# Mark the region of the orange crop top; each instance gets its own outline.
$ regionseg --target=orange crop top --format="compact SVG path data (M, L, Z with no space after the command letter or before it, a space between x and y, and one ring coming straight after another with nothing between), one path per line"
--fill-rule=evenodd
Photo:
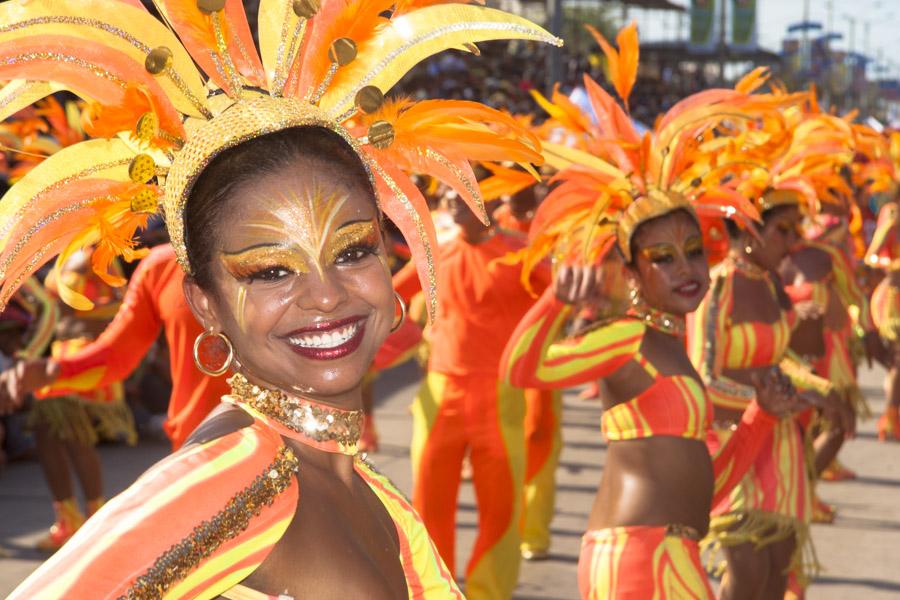
M557 339L572 309L558 302L549 290L523 320L506 349L502 363L507 378L514 386L530 388L569 387L609 376L627 363L633 361L640 365L653 380L652 384L636 397L605 410L602 417L602 430L607 440L614 441L660 436L674 436L705 441L712 414L703 385L698 379L687 374L670 376L661 374L639 351L647 325L635 318L623 318L608 322L579 336L561 341Z

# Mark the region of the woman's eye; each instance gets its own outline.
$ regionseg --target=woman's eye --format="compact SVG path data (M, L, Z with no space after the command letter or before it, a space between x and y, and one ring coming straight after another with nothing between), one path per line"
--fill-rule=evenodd
M701 246L697 248L688 249L687 255L692 258L698 258L704 256L704 250Z
M271 267L266 269L258 271L249 276L249 280L251 283L256 280L266 281L268 282L277 281L289 275L291 273L288 269L281 267Z
M651 257L651 261L655 264L668 264L674 261L674 257L671 255L662 255L658 256Z
M342 251L335 259L335 264L339 265L344 264L350 264L361 261L368 256L374 254L374 250L375 249L363 246L353 246Z

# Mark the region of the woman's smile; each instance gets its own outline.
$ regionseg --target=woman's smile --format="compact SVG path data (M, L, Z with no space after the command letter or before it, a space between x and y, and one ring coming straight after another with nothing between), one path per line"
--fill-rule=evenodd
M302 356L316 360L332 360L344 357L352 353L358 349L365 334L366 316L355 316L348 318L321 322L308 327L297 329L282 337L292 351Z

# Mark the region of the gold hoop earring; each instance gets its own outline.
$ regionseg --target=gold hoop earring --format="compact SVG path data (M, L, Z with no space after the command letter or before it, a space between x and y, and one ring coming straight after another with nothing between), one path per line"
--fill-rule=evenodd
M747 253L748 255L753 253L753 249L751 245L748 244L745 248L744 250L746 255Z
M226 335L222 333L216 333L211 330L200 333L195 340L193 348L193 357L196 365L199 370L206 375L212 377L217 377L225 373L230 367L234 359L234 351L232 343ZM219 338L226 344L228 353L225 361L221 367L217 369L211 369L202 364L199 355L200 344L210 336Z
M394 290L394 295L400 307L400 316L399 320L394 323L390 331L393 333L399 329L405 321L407 316L407 306L405 302L401 296Z

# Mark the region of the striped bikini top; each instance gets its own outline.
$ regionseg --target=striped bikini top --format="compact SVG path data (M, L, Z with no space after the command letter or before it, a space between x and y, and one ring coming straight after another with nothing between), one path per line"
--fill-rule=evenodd
M607 441L620 441L664 435L704 441L712 420L712 408L703 385L697 378L687 374L663 375L638 351L632 357L655 382L637 396L625 402L619 403L604 411L601 422L603 435Z
M654 382L636 397L607 409L602 416L602 429L607 441L636 439L662 435L704 440L712 417L712 408L702 383L688 374L662 375L640 350L648 327L643 321L629 317L606 321L584 332L568 337L564 337L564 329L573 309L555 299L549 288L524 318L513 335L501 361L501 372L512 385L524 388L569 387L607 378L632 361L640 365Z

